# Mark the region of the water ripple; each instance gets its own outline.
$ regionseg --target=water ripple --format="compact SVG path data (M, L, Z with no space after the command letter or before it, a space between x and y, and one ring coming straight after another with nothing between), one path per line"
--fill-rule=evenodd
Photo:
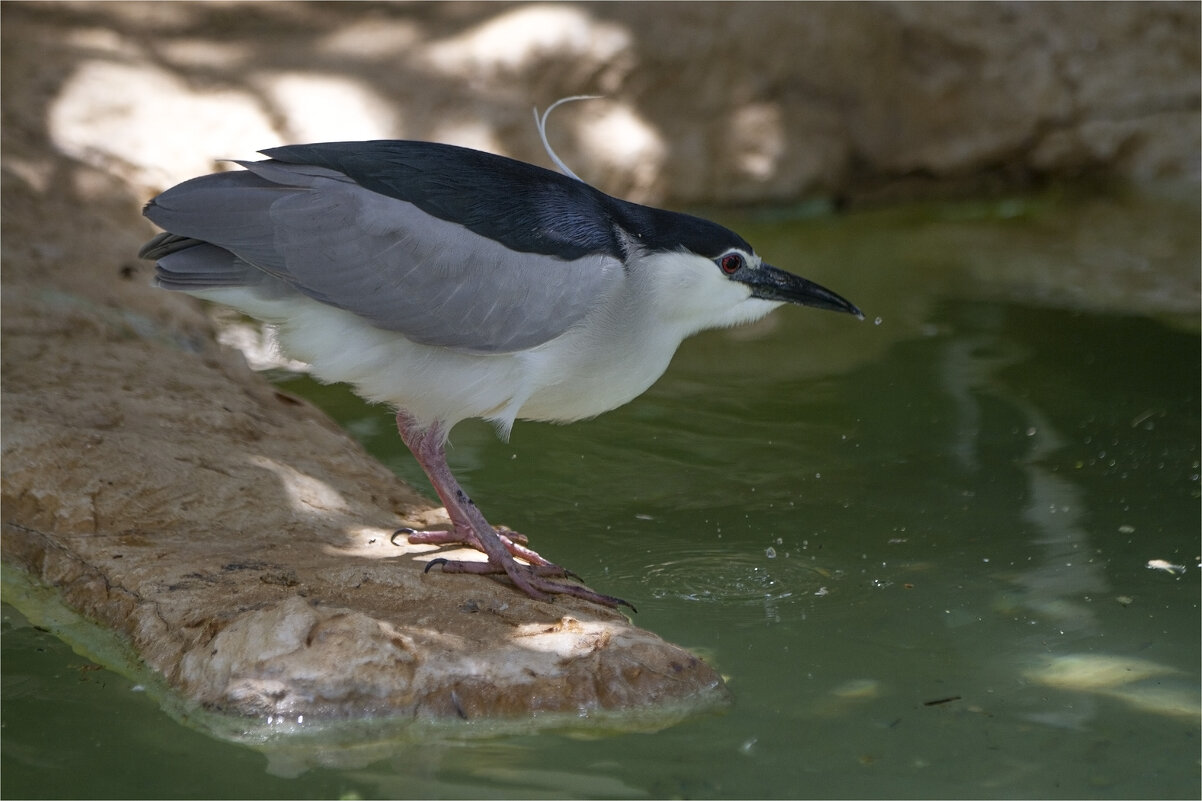
M710 604L735 605L762 605L767 602L778 604L796 602L822 595L824 587L833 580L829 572L800 558L769 557L764 553L732 553L727 550L716 549L708 551L678 554L672 558L645 566L641 581L650 587L650 594L657 599L672 599Z

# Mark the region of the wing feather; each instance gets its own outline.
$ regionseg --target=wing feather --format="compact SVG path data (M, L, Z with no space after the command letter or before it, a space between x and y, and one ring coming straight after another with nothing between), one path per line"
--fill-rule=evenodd
M281 280L309 297L362 316L375 325L421 343L483 353L509 352L535 347L557 337L581 320L622 281L623 265L601 237L568 260L545 252L515 250L530 232L516 229L552 215L553 202L530 214L495 216L487 225L507 231L497 239L479 231L487 203L481 203L467 225L439 217L422 208L429 188L416 190L412 201L364 187L357 179L329 166L271 161L243 163L247 171L220 173L191 180L165 192L148 205L146 215L181 241L187 237L199 242L160 257L160 284L173 289L220 286L255 286L262 282L245 264ZM442 203L473 204L472 188L436 172L423 178L425 185L452 186ZM513 197L530 193L530 182L516 181L509 188Z

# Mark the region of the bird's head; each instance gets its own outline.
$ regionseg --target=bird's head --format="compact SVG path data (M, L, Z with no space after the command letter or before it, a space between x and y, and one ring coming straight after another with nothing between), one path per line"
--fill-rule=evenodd
M655 304L667 316L676 318L692 331L735 325L760 319L773 309L785 303L849 313L863 320L862 312L847 299L814 282L767 264L741 236L718 224L694 216L640 206L619 226L623 232L627 267L655 297Z

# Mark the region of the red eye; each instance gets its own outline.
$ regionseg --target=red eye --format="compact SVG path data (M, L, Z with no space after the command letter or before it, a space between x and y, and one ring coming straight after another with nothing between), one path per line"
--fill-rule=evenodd
M730 275L735 273L744 266L744 260L738 253L728 253L720 258L718 262L720 268L725 274Z

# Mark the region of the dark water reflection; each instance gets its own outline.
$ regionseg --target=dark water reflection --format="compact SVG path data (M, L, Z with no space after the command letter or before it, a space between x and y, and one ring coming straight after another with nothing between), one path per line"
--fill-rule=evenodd
M707 657L729 676L734 707L651 735L544 734L462 743L406 744L355 767L325 768L314 756L271 757L271 772L250 750L204 738L139 705L124 679L110 678L111 693L81 694L62 649L14 618L5 631L5 789L24 796L87 786L64 777L102 753L101 786L134 795L741 797L1197 797L1199 785L1199 437L1198 206L1195 191L1079 198L1052 196L791 222L729 218L770 260L845 293L865 310L867 321L787 308L754 328L710 333L687 342L665 378L637 402L590 422L565 427L519 423L506 444L482 424L465 423L454 431L452 465L490 518L528 533L539 550L581 572L595 588L633 600L640 624ZM300 378L287 388L316 399L406 479L425 486L382 411ZM96 712L156 729L154 741L118 748ZM213 769L187 792L172 782L180 764ZM47 704L77 710L41 724L33 712Z

